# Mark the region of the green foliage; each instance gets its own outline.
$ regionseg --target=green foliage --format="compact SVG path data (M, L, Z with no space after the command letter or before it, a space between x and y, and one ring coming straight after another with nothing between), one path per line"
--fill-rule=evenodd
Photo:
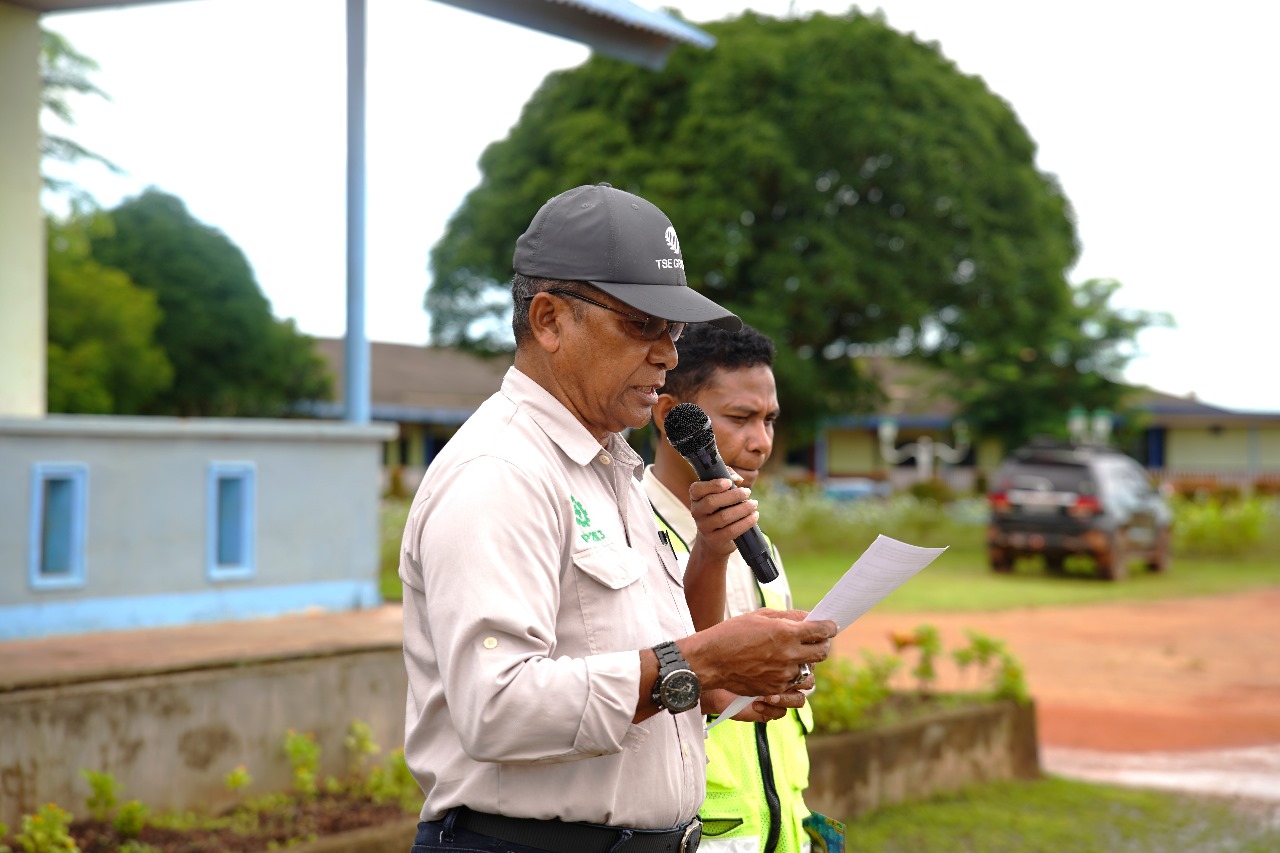
M120 785L112 774L84 769L80 769L81 776L90 784L91 793L86 802L86 807L93 818L104 822L110 820L119 803Z
M974 536L974 504L982 508L981 522L985 523L985 500L958 501L942 506L930 500L920 500L908 494L899 494L887 499L866 499L848 502L834 501L812 486L804 485L782 489L761 482L755 490L761 505L761 524L778 546L785 563L796 555L841 549L849 552L845 567L881 534L922 546L965 546Z
M890 638L896 651L900 653L906 648L913 647L918 651L918 661L909 673L916 679L918 694L927 696L937 679L936 659L942 650L941 639L936 629L929 625L919 625L911 635L895 634Z
M917 802L884 808L847 821L847 849L864 853L1036 853L1046 851L1157 853L1215 853L1228 850L1238 853L1260 853L1280 849L1280 829L1221 800L1170 793L1091 784L1050 777L1032 782L1004 782L983 785Z
M407 766L402 748L394 751L389 755L383 765L371 768L362 786L362 791L377 803L398 803L407 812L414 812L420 809L422 801L422 791Z
M79 853L80 849L70 834L69 829L73 816L52 802L41 807L36 814L23 816L21 830L15 837L21 851L25 853Z
M1009 699L1025 704L1030 698L1021 664L1006 650L1003 643L973 631L967 631L970 645L952 652L952 658L962 670L975 666L987 677L988 687L984 692L936 694L933 687L937 679L937 660L944 654L940 634L933 626L925 624L908 633L894 632L890 637L894 654L878 654L867 649L861 649L863 664L859 666L844 658L835 658L822 663L818 672L817 687L808 699L814 715L815 733L833 733L863 729L895 719L902 715L956 705L976 700ZM892 677L907 664L900 654L909 649L914 650L918 659L909 673L915 681L917 691L911 696L895 692Z
M162 318L155 294L136 286L123 272L99 264L90 254L91 234L110 234L110 220L100 214L74 214L64 219L47 219L48 346L48 407L50 412L97 414L117 414L141 412L173 384L173 369L163 349L156 343L155 332Z
M0 853L13 853L10 847L4 843L6 838L8 837L8 826L4 822L0 821Z
M63 35L50 30L42 29L40 54L41 106L48 120L42 121L41 153L44 160L65 163L74 163L86 160L94 161L117 173L121 171L116 165L102 156L85 148L67 136L48 130L49 126L71 126L75 121L70 99L72 95L91 95L107 99L108 95L91 81L91 75L100 69L96 61L77 51ZM70 182L52 177L46 172L42 177L45 188L55 192L70 192L74 199L85 200L88 194L74 188Z
M1030 702L1030 693L1025 677L1025 671L1020 662L1008 651L1005 643L971 629L966 629L965 633L969 640L969 645L953 651L952 658L963 673L971 666L988 673L990 682L989 687L992 697L1000 699L1007 699L1022 703Z
M820 687L812 692L808 700L814 715L815 731L832 733L858 730L869 725L871 712L885 702L891 694L890 679L903 664L901 658L888 654L879 654L863 649L862 654L864 665L860 667L845 658L832 658L819 665L817 676Z
M1263 540L1268 524L1272 522L1280 503L1271 498L1252 497L1248 499L1223 501L1216 495L1200 500L1178 497L1173 498L1175 517L1173 529L1175 553L1179 555L1226 556L1244 554L1258 546Z
M235 792L243 789L252 784L253 779L246 766L241 764L225 775L224 780L224 787L231 792Z
M344 741L348 762L348 771L352 776L359 777L365 775L368 770L369 758L378 754L380 749L373 736L371 727L365 722L358 720L353 720L349 725Z
M403 588L398 572L401 545L405 526L411 506L411 499L385 499L380 503L379 516L379 564L380 592L384 601L401 601L403 593Z
M138 413L186 416L279 416L287 414L295 403L329 398L332 381L310 338L298 332L292 320L276 321L241 250L219 231L194 219L179 199L152 188L110 210L114 233L92 236L92 254L99 263L121 270L138 286L154 294L164 315L154 334L174 367L174 382Z
M149 809L138 800L130 800L121 805L118 813L112 822L112 826L120 837L127 839L136 839L145 827L149 816Z
M964 74L932 44L892 30L881 16L852 11L777 20L752 13L704 26L718 41L715 49L678 48L658 74L601 56L546 78L505 140L490 144L480 159L482 180L456 211L430 258L432 283L426 299L434 341L483 349L510 348L508 279L514 242L546 199L575 185L604 181L646 197L667 212L678 229L691 285L773 337L780 347L775 367L783 412L796 440L823 414L867 410L881 394L858 356L878 353L924 357L965 374L970 423L996 430L1028 434L1051 410L1061 420L1061 398L1101 399L1119 355L1113 344L1114 312L1092 318L1105 284L1073 290L1064 276L1078 254L1070 206L1055 178L1036 169L1034 143L1011 108L978 77Z
M318 771L321 748L311 732L300 732L289 728L283 745L283 749L293 772L293 791L305 797L314 796L318 791Z

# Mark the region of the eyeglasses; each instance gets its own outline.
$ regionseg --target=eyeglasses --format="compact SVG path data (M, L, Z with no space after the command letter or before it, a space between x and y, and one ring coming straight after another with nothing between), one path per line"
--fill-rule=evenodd
M680 321L669 321L657 317L631 314L594 300L573 291L565 289L547 289L545 293L571 297L622 315L629 319L628 328L635 337L650 342L659 340L664 333L668 333L673 343L679 340L687 323ZM533 299L531 295L524 299Z

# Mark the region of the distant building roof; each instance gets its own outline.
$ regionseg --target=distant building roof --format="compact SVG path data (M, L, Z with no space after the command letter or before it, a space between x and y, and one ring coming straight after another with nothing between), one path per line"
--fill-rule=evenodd
M486 358L451 348L372 342L370 346L371 416L374 420L458 424L465 420L486 399L499 389L503 376L514 360L511 354ZM345 353L343 339L316 338L316 348L333 372L337 389L345 388L343 380ZM340 401L317 405L314 412L322 416L339 417L344 409Z

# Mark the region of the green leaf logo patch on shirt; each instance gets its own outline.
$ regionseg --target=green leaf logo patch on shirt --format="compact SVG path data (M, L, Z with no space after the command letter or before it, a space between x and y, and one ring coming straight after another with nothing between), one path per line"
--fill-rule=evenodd
M574 511L575 521L577 525L583 528L591 527L591 523L588 512L581 502L571 495L570 497ZM580 534L584 542L598 542L602 541L606 538L606 534L601 530L598 529L585 531Z

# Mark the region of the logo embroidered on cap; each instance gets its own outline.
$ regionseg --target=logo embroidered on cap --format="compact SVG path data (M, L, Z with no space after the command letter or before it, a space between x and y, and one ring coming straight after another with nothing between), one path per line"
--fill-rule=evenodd
M678 237L673 226L668 226L665 232L664 237L667 244L675 254L680 255L680 246Z

